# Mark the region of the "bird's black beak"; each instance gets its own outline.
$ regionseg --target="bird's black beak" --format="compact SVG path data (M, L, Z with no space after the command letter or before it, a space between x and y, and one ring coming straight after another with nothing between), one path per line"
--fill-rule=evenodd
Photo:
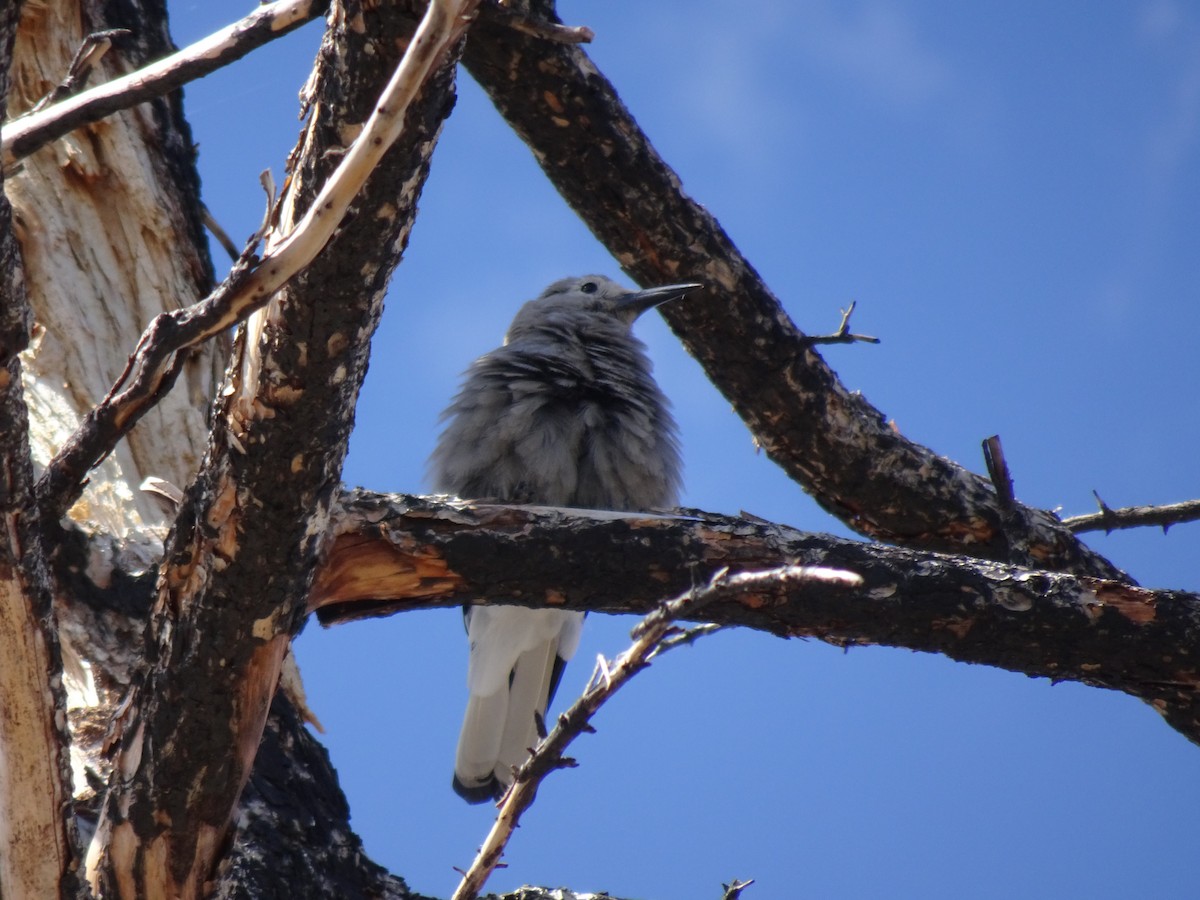
M643 313L664 303L678 299L693 291L704 287L702 283L684 283L651 288L636 292L630 292L617 300L616 305L618 312L628 317L628 321L632 322Z

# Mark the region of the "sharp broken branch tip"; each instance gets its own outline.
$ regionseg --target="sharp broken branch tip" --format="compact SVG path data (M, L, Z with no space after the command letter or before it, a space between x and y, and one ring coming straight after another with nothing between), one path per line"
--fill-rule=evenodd
M984 440L982 446L987 470L996 492L999 505L1003 510L1012 507L1015 501L1014 485L998 433L989 437Z

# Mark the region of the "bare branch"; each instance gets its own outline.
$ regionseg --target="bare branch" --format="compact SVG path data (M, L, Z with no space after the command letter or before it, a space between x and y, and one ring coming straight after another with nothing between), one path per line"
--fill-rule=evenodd
M837 645L876 644L940 653L953 659L1119 690L1148 702L1185 736L1200 744L1200 678L1191 659L1200 638L1200 596L1183 592L1140 589L1119 581L1067 575L798 532L784 526L687 510L673 516L471 504L440 499L354 493L344 498L337 539L313 586L309 604L323 623L433 606L454 606L471 600L594 611L644 613L662 590L682 591L722 566L735 571L791 564L829 567L862 575L866 585L849 595L813 584L796 593L759 591L708 605L704 616L713 622L743 625L783 636L811 636Z
M680 630L664 638L657 649L649 656L651 660L661 653L679 646L691 645L701 638L726 629L730 626L708 623Z
M201 213L204 225L211 233L232 261L236 263L240 256L236 245L212 214L206 206L202 206Z
M731 574L723 570L714 575L706 586L691 590L655 609L632 630L633 643L610 664L601 657L592 678L581 696L559 718L555 726L514 774L514 782L499 803L499 811L491 830L453 895L451 900L474 900L497 865L522 815L534 802L540 784L553 771L574 766L575 762L564 755L567 749L581 733L595 731L589 723L601 706L656 656L685 642L668 640L686 633L674 625L681 618L693 619L706 605L722 596L741 593L770 583L832 580L846 587L856 584L855 576L795 566L785 566L771 571ZM700 633L693 631L693 639Z
M1107 533L1120 529L1149 526L1161 526L1165 532L1172 525L1200 520L1200 499L1161 506L1139 506L1114 509L1107 506L1097 493L1093 492L1101 512L1070 517L1063 520L1063 525L1075 533L1103 530Z
M329 241L367 178L401 132L405 111L446 47L429 29L419 32L360 133L301 220L287 234L271 237L261 261L255 261L249 246L220 287L202 301L184 309L161 313L146 329L126 367L102 402L92 409L48 465L38 484L39 505L48 520L58 519L80 494L87 471L103 459L130 429L171 388L182 364L181 351L223 332L264 306L278 289L310 263ZM446 32L449 44L458 39L464 26L458 13ZM473 8L475 0L455 7ZM441 10L440 3L429 8Z
M6 171L15 163L50 142L81 126L98 121L116 112L165 94L192 80L202 77L241 58L253 50L317 17L327 6L328 0L278 0L261 7L241 20L161 60L136 71L4 124L1 140L0 162Z

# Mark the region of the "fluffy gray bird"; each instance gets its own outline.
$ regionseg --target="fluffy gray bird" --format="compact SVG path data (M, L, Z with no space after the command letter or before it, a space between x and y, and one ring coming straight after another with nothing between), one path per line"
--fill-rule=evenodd
M435 489L464 497L518 503L628 511L675 505L681 477L675 425L642 343L630 331L641 313L696 289L699 284L679 284L635 292L595 275L559 280L519 310L500 347L476 360L465 376L464 385L442 417L447 423L430 462ZM468 702L457 750L453 787L467 802L478 803L500 796L512 780L513 768L525 761L565 666L579 644L583 613L507 606L467 606L464 611L469 641Z

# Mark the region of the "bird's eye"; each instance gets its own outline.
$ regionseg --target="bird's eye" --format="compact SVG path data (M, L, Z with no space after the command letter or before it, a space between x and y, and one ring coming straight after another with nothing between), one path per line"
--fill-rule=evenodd
M579 290L583 293L588 294L592 294L596 292L598 288L597 282L592 281L585 281L580 285Z

